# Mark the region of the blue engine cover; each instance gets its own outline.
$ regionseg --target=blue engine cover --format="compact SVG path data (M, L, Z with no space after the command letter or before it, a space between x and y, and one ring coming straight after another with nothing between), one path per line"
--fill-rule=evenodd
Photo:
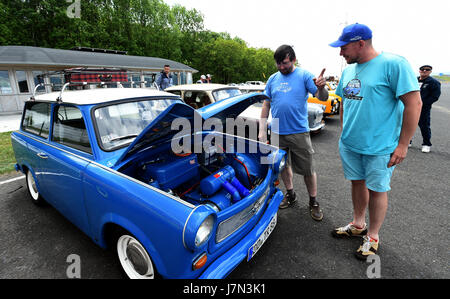
M169 155L160 160L160 162L148 165L146 165L143 176L148 181L151 179L155 180L162 190L166 190L175 188L188 181L199 176L199 166L196 155L193 154L185 157L181 157L173 155Z

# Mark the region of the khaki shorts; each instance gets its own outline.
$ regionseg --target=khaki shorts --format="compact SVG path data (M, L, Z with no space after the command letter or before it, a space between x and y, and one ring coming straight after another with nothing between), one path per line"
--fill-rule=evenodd
M310 176L315 173L313 157L314 152L311 141L310 135L309 131L305 133L302 133L286 135L282 135L274 136L279 138L279 147L287 152L287 165L291 166L294 172L301 175L306 176ZM274 132L272 135L276 135Z

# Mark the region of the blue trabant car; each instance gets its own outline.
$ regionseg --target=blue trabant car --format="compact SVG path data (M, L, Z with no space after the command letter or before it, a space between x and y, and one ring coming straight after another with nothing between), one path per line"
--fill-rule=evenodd
M43 94L25 102L20 129L10 135L17 163L15 168L26 175L26 183L32 202L37 205L50 204L102 248L111 248L117 252L118 263L129 278L224 278L243 261L248 261L254 256L276 225L278 207L284 195L277 187L277 178L285 163L285 152L273 146L232 135L217 129L251 105L264 100L265 95L243 95L227 99L196 110L182 102L178 96L157 90L124 88L100 88Z

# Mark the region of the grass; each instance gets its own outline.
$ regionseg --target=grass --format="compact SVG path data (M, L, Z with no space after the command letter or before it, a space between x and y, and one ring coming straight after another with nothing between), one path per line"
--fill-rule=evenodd
M442 82L450 82L450 75L444 75L440 76L432 76L436 79Z
M0 133L0 174L3 174L11 172L15 170L14 166L16 162L15 156L12 148L11 139L10 134L11 136L11 132L3 132L5 133Z

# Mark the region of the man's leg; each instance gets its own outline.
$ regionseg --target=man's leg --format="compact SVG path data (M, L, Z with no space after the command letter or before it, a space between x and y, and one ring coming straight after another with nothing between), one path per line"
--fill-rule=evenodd
M304 181L308 192L310 197L316 197L317 195L317 177L316 173L311 174L313 175L308 176L304 176Z
M431 113L431 106L425 105L422 108L422 109L418 125L419 125L423 139L423 141L422 145L429 146L431 146L431 119L430 121Z
M354 216L353 223L355 227L359 228L363 228L365 224L365 217L366 209L369 203L369 192L367 188L364 180L352 180L352 192L353 212Z
M293 188L293 174L292 169L290 165L288 165L282 170L281 175L281 177L284 184L287 190L292 190Z
M379 240L379 231L384 221L386 214L388 206L388 199L387 192L377 192L369 190L370 197L369 204L369 224L368 235L374 239Z
M315 172L313 174L308 176L304 176L305 185L306 185L308 193L310 198L309 202L310 214L313 219L317 221L321 221L323 218L323 213L316 198L317 194L317 176Z

